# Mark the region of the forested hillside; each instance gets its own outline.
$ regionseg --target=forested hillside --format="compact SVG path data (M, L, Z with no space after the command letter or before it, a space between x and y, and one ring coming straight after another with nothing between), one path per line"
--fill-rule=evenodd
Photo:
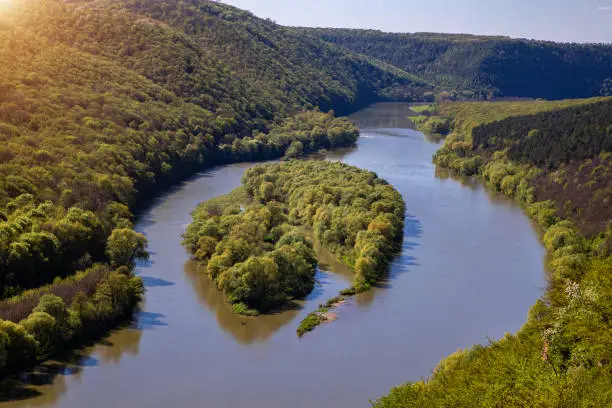
M349 145L355 142L359 131L349 122L318 110L337 108L344 111L389 96L420 98L427 86L398 69L341 50L316 39L302 39L291 31L232 7L208 1L153 0L149 1L97 1L26 0L15 3L2 13L0 21L0 293L2 317L17 323L23 319L23 336L33 336L41 348L27 357L9 357L7 367L0 366L0 374L22 367L80 341L130 313L143 291L137 280L130 277L136 259L146 258L146 238L132 231L132 213L149 195L195 171L218 163L299 156L315 149ZM59 315L48 314L38 302L56 304ZM131 283L119 288L125 278ZM75 271L86 271L74 278Z
M450 168L460 174L478 176L491 188L517 200L543 231L543 243L548 252L550 286L543 298L532 307L527 322L520 331L487 345L459 351L441 362L429 379L398 387L374 405L380 408L458 406L503 406L582 407L611 406L610 386L612 379L612 334L610 330L612 310L612 207L609 202L612 195L612 150L610 128L612 100L593 99L589 101L477 103L452 104L441 106L438 111L451 117L453 132L434 159L439 166Z
M548 99L581 98L608 94L612 77L612 44L567 44L496 37L424 33L406 34L386 33L372 30L318 29L300 29L304 32L355 52L379 59L427 80L442 90L459 92L461 96L481 98L493 96L543 98Z
M112 228L129 224L129 212L137 193L148 193L203 166L221 162L282 156L294 140L292 156L319 147L331 147L355 141L356 130L348 129L350 136L344 141L344 130L322 114L297 116L293 123L283 122L284 118L306 108L348 107L380 96L391 87L417 85L406 75L334 49L315 39L302 42L290 31L229 6L210 2L159 0L146 2L58 1L31 1L20 2L4 19L0 31L0 75L0 138L6 142L0 150L0 202L4 221L9 222L15 205L10 203L26 193L36 205L48 201L65 209L75 206L87 212L103 232L95 236L109 234ZM66 243L60 236L59 242L45 248L59 247L60 256L40 256L46 266L35 262L31 267L33 276L44 268L47 278L28 278L11 263L4 265L2 276L21 276L1 286L30 287L70 273L72 265L87 253L92 261L104 260L104 243L97 240L75 243L67 256ZM20 231L5 235L7 252L22 234L33 232L30 222ZM56 213L45 215L49 219L61 219L63 210ZM66 240L75 235L66 232Z
M584 235L591 237L607 229L607 224L612 218L612 207L607 203L612 195L612 178L610 174L610 153L612 149L612 138L610 123L612 99L599 99L546 102L459 103L442 106L439 112L452 116L455 131L436 155L437 163L466 175L482 173L496 188L510 195L521 185L522 201L533 193L533 201L550 203L552 212L560 218L572 220Z

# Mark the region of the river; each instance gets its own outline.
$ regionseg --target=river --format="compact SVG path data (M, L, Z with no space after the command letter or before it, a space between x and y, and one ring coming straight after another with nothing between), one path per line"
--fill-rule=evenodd
M386 394L392 386L428 376L440 360L456 350L519 330L530 308L545 290L544 250L539 242L537 231L518 206L506 199L490 193L476 182L454 180L436 172L431 157L440 146L409 127L407 104L384 103L360 111L352 116L363 132L356 148L326 153L325 158L372 170L393 184L406 200L407 216L403 249L392 265L388 278L375 288L337 309L339 320L321 326L300 340L294 332L302 317L350 283L350 276L331 260L318 271L316 288L300 309L256 319L235 316L208 279L194 266L179 239L190 219L190 213L200 201L227 193L239 185L242 174L251 164L232 165L203 172L158 198L141 217L136 228L148 236L151 253L150 261L137 267L148 291L134 325L116 331L100 343L63 362L48 364L45 371L29 379L34 385L25 387L23 400L0 404L4 407L61 407L80 408L135 407L152 408L184 407L319 408L368 407L368 401Z

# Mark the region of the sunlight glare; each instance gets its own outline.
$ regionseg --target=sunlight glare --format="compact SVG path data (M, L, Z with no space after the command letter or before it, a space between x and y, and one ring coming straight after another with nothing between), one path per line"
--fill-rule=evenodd
M4 10L9 8L12 5L15 0L0 0L0 10Z

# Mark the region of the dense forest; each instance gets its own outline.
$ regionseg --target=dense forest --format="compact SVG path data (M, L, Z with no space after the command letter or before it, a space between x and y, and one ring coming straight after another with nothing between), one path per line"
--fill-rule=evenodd
M207 272L234 305L235 310L242 313L265 312L290 300L307 295L313 288L316 261L309 235L313 236L316 243L335 255L355 272L355 284L346 294L365 290L385 273L388 261L402 237L404 213L403 199L395 189L372 173L343 164L313 161L292 161L286 163L254 167L247 171L243 179L244 187L227 196L205 202L194 212L194 220L185 234L185 244L197 260L205 263Z
M285 305L293 299L303 297L312 291L315 281L316 258L311 241L301 234L298 226L289 223L287 206L277 201L256 201L241 188L228 195L213 199L201 204L193 214L194 220L189 226L184 237L184 243L196 260L206 265L206 272L233 305L234 311L243 314L260 314Z
M496 151L508 149L508 157L513 161L530 164L548 169L557 169L561 164L593 157L605 151L612 151L612 128L609 121L612 116L612 99L601 102L573 107L566 109L540 113L528 116L512 117L504 120L478 126L472 130L472 145L479 153L489 155Z
M443 90L455 92L458 96L481 99L493 96L542 98L549 99L578 98L609 95L612 72L612 44L562 44L550 42L459 34L416 33L412 34L391 33L369 30L302 28L302 32L343 47L354 52L379 59L420 77Z
M35 355L39 360L99 332L85 327L106 327L132 312L142 292L131 272L137 259L146 259L146 238L132 230L133 213L152 194L197 170L220 163L298 156L317 149L351 145L359 135L353 124L324 111L333 108L345 110L388 97L421 98L428 86L400 70L374 60L348 53L315 39L303 39L292 31L234 8L214 2L159 0L145 2L24 0L3 12L0 21L0 226L0 290L2 318L18 324L38 342L50 345ZM68 314L81 318L82 326L68 326L56 315L57 328L47 316L35 319L43 329L26 324L29 315L39 313L39 302L46 302L51 295L62 301ZM114 286L121 279L134 280L135 289L122 294ZM6 371L26 366L32 359L22 359L23 365L10 363ZM102 298L112 289L111 305ZM85 316L75 310L86 307Z
M454 103L440 107L440 113L451 116L455 131L436 155L435 162L465 175L482 174L495 188L511 196L519 194L522 202L549 202L552 213L558 218L572 220L582 233L590 237L605 231L612 216L612 208L607 202L612 194L610 171L610 153L612 149L610 129L610 115L612 107L612 99L590 99L553 102Z
M612 334L610 330L612 311L612 217L609 201L612 196L612 155L610 141L610 100L595 99L590 101L477 103L452 104L439 107L438 112L450 116L453 132L435 158L438 165L451 168L462 175L477 175L490 187L517 200L543 230L543 243L549 254L550 286L545 296L531 308L527 322L519 332L486 345L459 351L442 361L429 379L397 387L388 395L375 403L375 407L507 406L580 407L610 406L612 377Z

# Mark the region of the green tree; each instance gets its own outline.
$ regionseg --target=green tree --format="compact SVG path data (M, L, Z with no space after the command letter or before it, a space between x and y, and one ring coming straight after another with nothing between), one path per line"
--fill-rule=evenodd
M43 312L34 312L24 320L20 322L27 332L33 336L37 343L37 356L40 360L48 357L56 351L59 346L58 341L58 335L56 325L56 321L50 314Z
M135 266L135 260L147 260L149 255L146 250L147 244L147 240L145 236L127 228L123 228L113 230L107 241L106 250L107 255L114 266L125 266L131 269Z
M7 354L5 366L5 372L12 372L29 366L34 363L36 356L36 348L37 346L35 338L22 326L12 322L0 320L0 333L6 334L8 341L5 346Z

